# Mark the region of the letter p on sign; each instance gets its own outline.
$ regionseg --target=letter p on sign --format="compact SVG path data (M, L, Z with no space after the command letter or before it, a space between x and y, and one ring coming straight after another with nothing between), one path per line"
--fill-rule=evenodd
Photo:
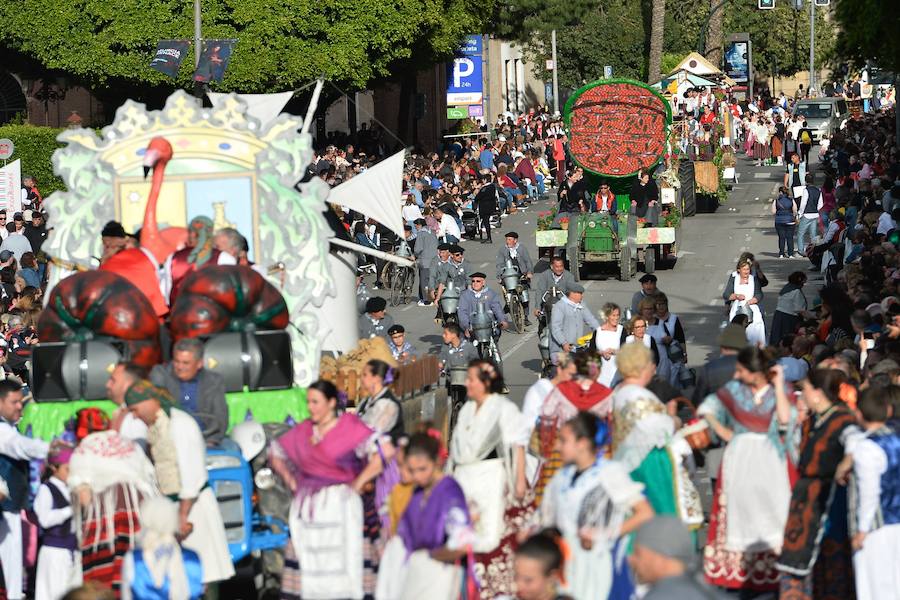
M463 86L463 80L474 73L475 67L474 63L471 58L463 57L454 60L453 81L454 88L469 87L470 83L466 82Z

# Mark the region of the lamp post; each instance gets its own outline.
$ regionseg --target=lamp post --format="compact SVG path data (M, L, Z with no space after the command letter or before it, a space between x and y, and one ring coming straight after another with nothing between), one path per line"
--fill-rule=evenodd
M202 50L202 23L201 0L193 0L194 24L194 38L195 60L195 71L199 67L200 57ZM204 95L204 84L195 80L194 87L194 95L201 100Z
M559 103L558 80L557 46L556 39L556 30L554 29L551 33L551 48L553 68L552 78L553 92L553 102L554 114L559 114Z
M812 94L816 84L815 67L815 0L807 0L809 4L810 26L810 43L809 66L809 73L808 94Z

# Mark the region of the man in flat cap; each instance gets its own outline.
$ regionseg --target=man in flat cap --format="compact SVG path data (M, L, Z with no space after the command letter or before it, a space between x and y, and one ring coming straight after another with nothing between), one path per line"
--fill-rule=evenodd
M509 324L498 295L492 290L486 286L486 274L474 271L471 275L471 287L463 292L460 297L458 312L460 326L466 334L466 336L471 338L472 331L472 318L478 310L478 304L484 305L484 310L493 316L494 321L502 329L507 328ZM499 331L495 329L495 338L499 336Z
M401 363L407 363L416 360L419 355L417 349L405 338L405 328L399 324L394 324L389 328L387 333L389 349L396 360Z
M556 354L560 352L570 352L577 344L578 339L601 326L589 308L582 303L585 288L577 282L570 282L566 289L566 297L556 303L551 314L550 333L550 351L554 364L556 360Z
M365 313L359 317L359 333L360 339L365 339L380 336L386 336L388 331L394 324L393 318L386 314L386 309L387 303L384 298L376 296L369 299L366 304Z
M522 276L521 281L522 285L528 287L533 276L534 266L533 262L526 248L519 243L519 234L513 230L505 234L505 245L499 249L496 258L496 265L497 279L502 283L503 273L506 268L507 262L518 268L519 272ZM529 303L525 301L524 305L525 319L525 324L530 326L529 313Z
M647 297L653 296L659 292L657 285L657 277L654 275L649 273L644 275L638 280L641 285L641 290L635 293L633 296L631 304L631 310L633 314L638 314L640 302Z
M718 600L729 597L702 582L696 570L697 558L694 551L692 539L687 527L676 517L668 515L657 515L642 525L635 534L633 541L633 553L629 558L629 564L638 581L651 587L647 593L642 600Z
M235 573L230 556L222 518L216 499L208 483L206 459L206 444L196 420L178 407L167 390L156 386L146 380L138 380L125 391L125 404L133 414L148 426L147 439L161 493L179 502L179 534L184 537L183 546L194 551L200 556L204 584L230 579Z

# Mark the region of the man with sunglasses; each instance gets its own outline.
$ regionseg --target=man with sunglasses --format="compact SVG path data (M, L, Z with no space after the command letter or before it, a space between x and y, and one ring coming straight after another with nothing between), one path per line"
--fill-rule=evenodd
M5 240L9 233L6 229L7 219L7 214L5 209L0 209L0 240Z
M498 294L486 286L486 275L480 271L471 274L471 287L463 292L460 297L458 313L460 326L468 338L472 338L472 318L476 314L479 304L484 305L485 312L492 315L494 320L494 339L500 338L500 329L505 329L510 325L504 312Z

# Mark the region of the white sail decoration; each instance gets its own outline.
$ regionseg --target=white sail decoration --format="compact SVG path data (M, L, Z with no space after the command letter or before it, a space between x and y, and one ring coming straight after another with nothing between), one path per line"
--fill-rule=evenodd
M332 189L328 198L328 202L350 208L376 221L402 237L404 222L401 215L402 204L401 199L404 159L405 151L401 151Z

